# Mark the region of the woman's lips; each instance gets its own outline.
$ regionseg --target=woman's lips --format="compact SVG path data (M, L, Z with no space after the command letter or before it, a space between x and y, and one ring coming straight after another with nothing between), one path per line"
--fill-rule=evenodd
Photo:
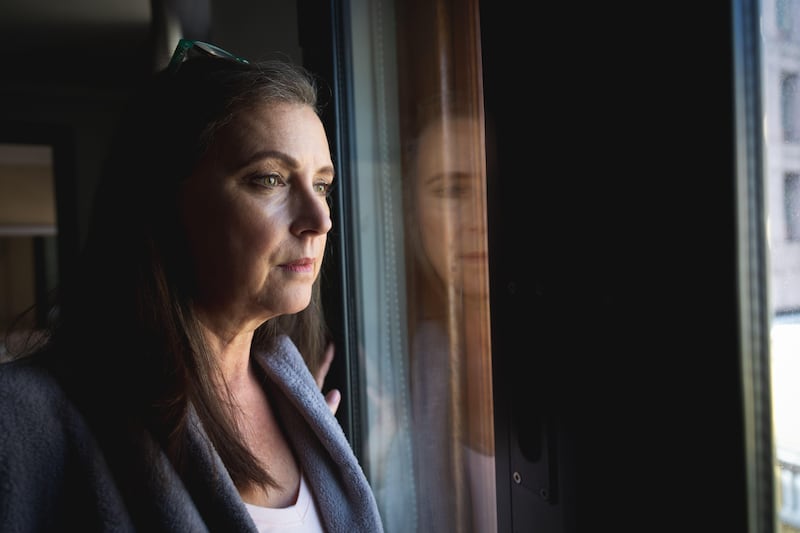
M300 273L313 272L314 264L314 260L310 258L304 258L298 260L287 263L280 265L280 267L291 272L296 272Z
M460 255L462 260L486 260L486 252L472 252L470 253L465 253Z

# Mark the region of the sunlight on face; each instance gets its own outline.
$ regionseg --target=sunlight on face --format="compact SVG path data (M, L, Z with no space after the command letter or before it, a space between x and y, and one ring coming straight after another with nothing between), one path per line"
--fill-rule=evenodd
M254 328L274 316L302 311L309 304L313 283L319 274L331 221L327 195L335 176L326 135L321 121L310 106L271 102L241 114L220 130L185 187L182 202L182 214L194 261L197 284L196 305L208 320L229 324L246 323Z

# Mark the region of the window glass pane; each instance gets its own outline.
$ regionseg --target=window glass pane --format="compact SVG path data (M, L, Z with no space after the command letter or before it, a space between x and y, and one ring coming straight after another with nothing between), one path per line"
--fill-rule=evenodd
M798 0L775 0L775 9L776 25L782 39L787 40L792 40L797 41L800 37L800 33L798 25L798 10L800 3Z
M763 110L764 144L763 180L767 265L767 308L769 335L769 360L775 482L778 531L797 531L800 527L800 419L797 415L800 402L798 383L800 379L800 240L800 148L797 144L800 139L800 87L797 73L800 69L800 58L797 37L800 20L797 1L791 0L763 0L759 5L764 20L760 43L761 50L760 105Z
M800 240L800 176L796 173L786 173L784 181L784 204L783 209L786 228L786 241L796 241Z
M366 471L374 489L388 532L432 531L489 532L497 530L491 357L489 327L485 149L476 2L363 0L350 2L350 18L354 147L353 176L347 187L357 211L356 241L359 345L361 362L366 371L364 423L366 427Z
M780 105L783 128L783 137L785 142L798 142L798 126L797 119L798 107L797 103L798 95L798 78L796 74L785 74L781 81L781 101Z

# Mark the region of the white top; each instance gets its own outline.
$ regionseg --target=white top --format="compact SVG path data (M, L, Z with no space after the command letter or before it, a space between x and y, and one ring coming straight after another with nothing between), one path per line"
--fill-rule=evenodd
M497 526L496 484L495 469L495 455L486 455L474 450L468 446L464 446L467 460L467 468L471 492L471 499L473 507L474 530L484 533L497 533Z
M268 508L250 504L245 502L245 506L256 525L259 533L280 533L284 532L299 533L324 533L315 502L306 484L305 476L301 475L299 491L295 504L284 508Z

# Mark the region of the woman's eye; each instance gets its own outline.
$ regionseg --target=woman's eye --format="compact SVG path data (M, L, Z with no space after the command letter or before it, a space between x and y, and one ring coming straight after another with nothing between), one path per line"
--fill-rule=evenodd
M470 192L469 188L454 184L452 184L446 187L438 187L431 190L433 196L438 198L447 199L458 199L466 197Z
M453 173L445 180L438 181L431 186L430 191L433 196L444 199L460 199L468 197L474 193L473 189L476 185L476 181L477 177L473 175L465 173Z
M332 188L332 183L325 182L319 182L314 184L314 188L317 193L324 196L328 196L331 192Z
M279 174L272 173L270 174L258 175L253 178L253 182L259 185L267 188L271 188L276 187L282 184L283 180Z

